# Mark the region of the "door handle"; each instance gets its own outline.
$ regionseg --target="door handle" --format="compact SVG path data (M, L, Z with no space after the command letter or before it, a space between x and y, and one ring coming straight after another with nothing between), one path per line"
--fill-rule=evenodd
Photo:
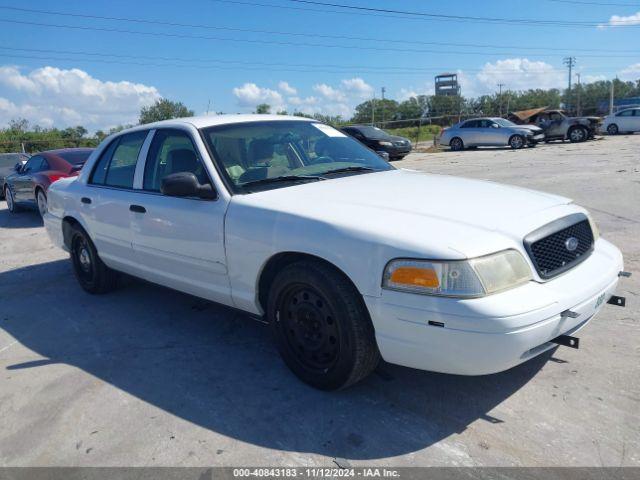
M133 212L142 213L146 213L146 208L142 206L138 205L130 205L129 210Z
M91 204L92 202L92 200L90 198L86 197L82 197L81 200L82 203L85 204Z

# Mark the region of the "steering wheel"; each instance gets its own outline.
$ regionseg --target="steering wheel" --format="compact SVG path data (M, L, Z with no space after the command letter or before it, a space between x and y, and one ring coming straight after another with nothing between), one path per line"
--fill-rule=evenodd
M313 165L325 163L333 163L334 161L331 157L327 156L320 156L313 159L309 159L308 164L309 165Z

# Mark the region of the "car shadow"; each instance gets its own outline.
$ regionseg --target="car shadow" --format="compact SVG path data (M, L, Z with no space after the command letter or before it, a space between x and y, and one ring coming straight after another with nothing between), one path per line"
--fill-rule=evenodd
M31 228L35 228L43 226L43 222L41 217L38 212L34 209L23 208L15 213L11 213L6 206L6 202L4 200L0 202L0 228L14 229Z
M127 280L125 286L108 295L92 296L83 292L75 281L68 261L59 260L0 273L0 297L13 300L4 302L1 327L21 344L43 358L33 360L23 359L4 368L11 371L44 368L50 364L66 364L82 370L145 402L202 427L241 441L277 450L317 453L343 459L373 459L391 457L420 450L466 428L477 420L500 424L504 420L492 416L491 411L529 381L551 356L551 352L503 373L479 377L466 377L431 373L385 364L363 382L343 391L333 392L318 391L298 381L284 365L271 341L269 327L240 312L138 280Z

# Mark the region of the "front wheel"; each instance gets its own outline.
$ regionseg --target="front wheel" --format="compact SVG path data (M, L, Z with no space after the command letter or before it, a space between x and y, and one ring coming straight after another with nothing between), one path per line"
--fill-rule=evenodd
M607 131L609 135L617 135L619 132L618 126L615 124L611 124L607 127Z
M333 390L347 387L366 377L377 366L379 355L372 323L360 294L344 276L330 266L314 261L301 261L285 267L275 278L269 294L267 314L278 349L288 367L303 381L319 389Z
M14 213L18 210L18 208L15 202L15 199L11 190L8 185L5 188L4 192L7 205L9 212Z
M569 132L569 138L570 142L574 143L578 143L586 141L588 134L588 133L585 128L579 127L574 127L576 128L572 128Z
M82 288L89 293L94 294L99 294L106 293L115 289L117 281L117 272L111 269L102 262L93 243L87 234L82 228L76 226L72 228L71 237L71 249L70 253L73 266L74 273Z
M522 149L525 144L525 140L523 136L519 135L513 135L509 140L509 146L513 149Z

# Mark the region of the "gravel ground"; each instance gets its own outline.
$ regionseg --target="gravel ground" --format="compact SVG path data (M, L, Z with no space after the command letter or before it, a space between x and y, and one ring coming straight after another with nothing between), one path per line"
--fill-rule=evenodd
M304 386L289 373L273 347L266 327L242 314L198 299L134 280L106 297L83 294L73 277L66 254L52 247L35 212L10 215L3 201L0 206L0 466L220 466L240 465L541 466L640 466L640 327L638 314L640 295L640 135L607 138L582 144L553 144L522 150L482 149L458 153L413 154L395 166L511 183L568 196L592 211L604 236L623 249L627 268L635 276L622 281L617 294L628 297L627 309L609 306L581 333L581 349L560 348L506 372L484 377L460 377L419 371L384 364L363 383L340 393L323 393Z

